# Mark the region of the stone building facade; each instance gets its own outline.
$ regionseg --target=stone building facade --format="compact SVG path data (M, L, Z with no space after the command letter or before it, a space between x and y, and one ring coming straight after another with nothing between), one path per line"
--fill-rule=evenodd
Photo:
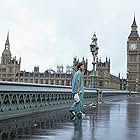
M52 70L54 69L49 69L44 72L40 72L39 69L39 67L34 67L34 68L33 72L22 71L20 70L21 62L21 57L18 61L15 56L13 59L12 56L10 49L9 34L9 32L7 35L7 39L6 39L4 51L2 53L0 68L0 80L3 81L21 82L30 83L46 84L59 85L71 86L71 82L73 75L76 71L76 67L80 60L75 57L73 58L73 62L72 66L66 66L66 72L63 71L63 68L64 69L62 65L57 65L57 71ZM115 76L110 73L110 59L107 59L107 57L105 62L101 62L101 60L97 61L96 67L97 81L96 81L98 89L99 88L108 88L121 89L125 89L125 84L124 80L120 79L120 76ZM90 73L91 75L92 71L88 70L88 60L83 57L82 62L84 63L85 67L84 83L85 87L89 87L90 83Z
M105 62L101 62L101 58L99 61L97 59L97 65L96 67L97 75L98 81L97 79L97 84L99 88L111 88L120 89L120 79L119 75L118 77L111 74L110 71L110 59L106 58L106 61Z
M139 91L140 91L140 38L138 33L136 21L134 16L134 18L133 23L132 23L130 35L128 36L127 47L127 74L128 84L127 86L128 90Z
M0 66L0 80L3 81L14 81L14 79L16 75L20 70L21 61L21 57L18 62L17 58L16 60L16 57L12 58L12 55L10 49L9 34L8 32L7 37L5 44L5 47L2 53L1 61Z

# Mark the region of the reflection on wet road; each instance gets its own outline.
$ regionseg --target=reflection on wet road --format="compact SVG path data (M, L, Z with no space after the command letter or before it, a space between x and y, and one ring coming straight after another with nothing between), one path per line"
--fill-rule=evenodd
M3 140L140 140L140 97L131 97L133 98L128 97L128 99L119 101L105 102L97 106L98 107L92 106L85 106L85 117L82 119L75 119L74 121L70 120L71 114L66 110L62 110L45 113L44 114L31 116L18 119L5 120L0 122L0 139Z

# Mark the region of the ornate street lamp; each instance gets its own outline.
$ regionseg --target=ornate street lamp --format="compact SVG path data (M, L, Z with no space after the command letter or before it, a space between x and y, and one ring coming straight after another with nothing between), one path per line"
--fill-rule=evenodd
M127 90L131 92L130 79L130 72L128 68L127 73Z
M128 81L129 71L127 71L127 75L125 76L127 76L126 81L126 90L129 90L128 83Z
M93 58L93 63L92 61L93 66L93 70L91 76L90 74L91 78L90 85L91 88L95 88L96 86L96 60L98 52L99 47L97 45L97 38L95 32L92 38L92 41L90 45L90 50L92 54Z
M136 77L136 87L135 91L138 91L138 79Z

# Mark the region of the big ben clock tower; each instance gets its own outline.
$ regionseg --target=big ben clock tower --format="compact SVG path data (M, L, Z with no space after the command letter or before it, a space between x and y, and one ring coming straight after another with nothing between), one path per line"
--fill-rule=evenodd
M134 16L134 18L133 23L131 27L131 32L128 38L127 45L127 70L128 86L128 90L133 91L140 91L140 38L137 30L137 26L136 21Z

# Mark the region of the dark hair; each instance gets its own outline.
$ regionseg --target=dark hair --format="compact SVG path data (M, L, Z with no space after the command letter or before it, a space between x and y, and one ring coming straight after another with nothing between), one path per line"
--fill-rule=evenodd
M85 65L81 62L79 62L77 66L77 70L78 69L83 65Z

